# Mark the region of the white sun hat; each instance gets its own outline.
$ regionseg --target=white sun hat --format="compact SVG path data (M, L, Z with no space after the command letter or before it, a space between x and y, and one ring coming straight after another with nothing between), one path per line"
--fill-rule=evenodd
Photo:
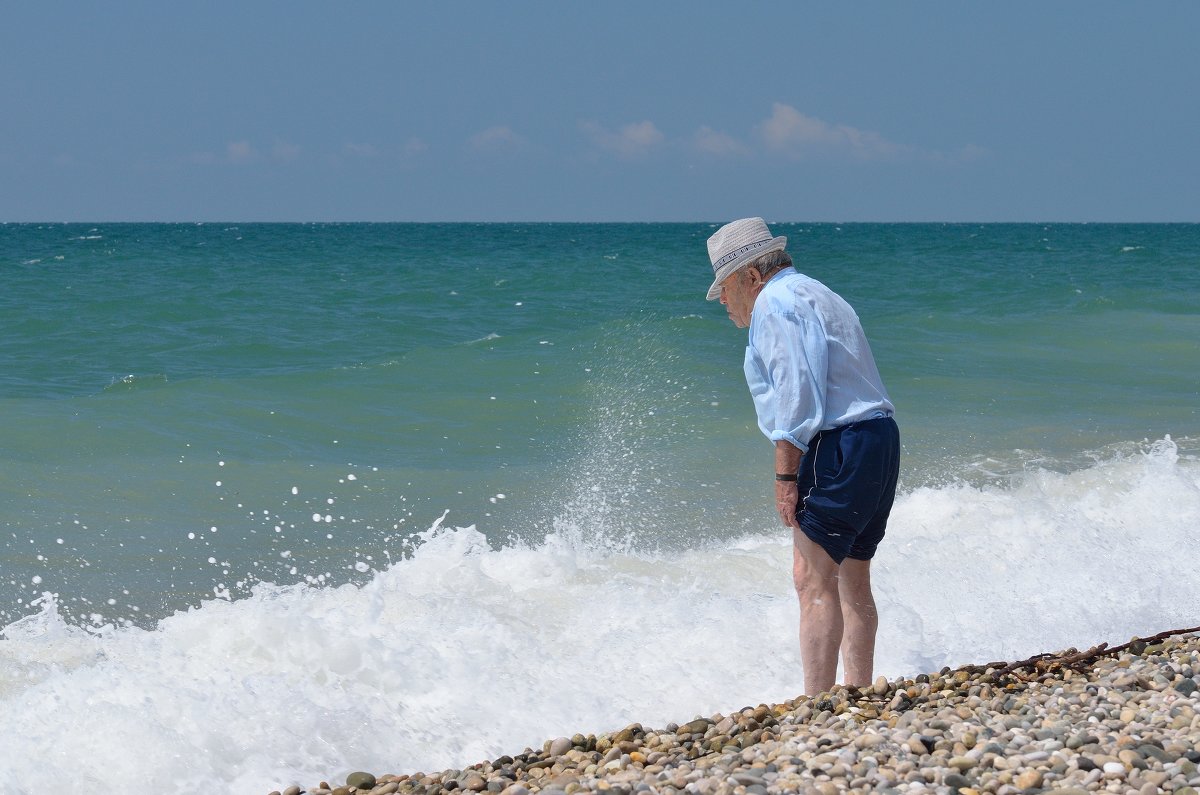
M715 279L707 294L707 301L716 300L720 295L720 284L748 262L764 254L785 248L787 238L783 236L773 237L763 219L757 217L737 220L724 225L707 240L708 253L713 267Z

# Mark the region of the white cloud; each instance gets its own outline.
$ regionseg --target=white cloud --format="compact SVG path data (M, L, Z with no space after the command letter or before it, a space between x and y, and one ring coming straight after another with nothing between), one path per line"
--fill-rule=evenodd
M501 125L490 127L471 136L468 140L469 147L476 151L490 151L509 150L520 146L524 143L524 139L513 131L510 127Z
M697 130L692 139L692 147L698 152L705 154L720 156L741 155L747 154L749 150L747 146L728 134L716 131L706 126L703 126Z
M428 145L420 137L409 137L405 143L403 149L404 155L408 157L414 157L423 153L428 150Z
M892 142L876 132L866 131L844 124L832 124L821 119L805 115L789 105L777 102L773 104L772 115L757 128L767 147L793 157L802 157L819 150L841 151L862 159L889 159L911 154L915 151L910 147Z
M378 156L378 150L372 145L368 143L362 143L348 142L342 147L345 154L358 157L371 158Z
M663 141L664 136L650 120L625 125L615 132L607 129L595 122L588 121L580 123L580 128L597 147L614 152L623 157L632 157L644 154Z
M272 157L277 160L284 161L292 161L299 157L302 150L300 146L283 140L276 140L272 148Z
M228 143L226 149L226 156L227 162L234 163L246 163L256 158L256 152L248 141L240 140Z
M244 164L252 162L258 159L258 153L248 140L229 141L222 153L218 154L208 151L192 153L188 158L189 162L199 165L217 165Z

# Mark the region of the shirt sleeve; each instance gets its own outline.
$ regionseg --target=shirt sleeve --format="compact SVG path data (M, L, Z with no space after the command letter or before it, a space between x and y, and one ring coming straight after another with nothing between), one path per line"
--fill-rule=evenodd
M751 326L745 362L746 377L755 406L760 430L773 442L785 440L807 453L808 443L821 428L825 411L825 388L828 364L826 338L819 324L791 312L771 312L756 316Z

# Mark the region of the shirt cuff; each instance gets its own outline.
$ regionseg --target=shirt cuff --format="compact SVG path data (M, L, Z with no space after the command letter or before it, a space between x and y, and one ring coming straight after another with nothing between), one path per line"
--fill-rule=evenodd
M786 441L801 450L802 454L807 454L809 449L808 445L802 443L791 434L784 431L774 431L769 434L771 442Z

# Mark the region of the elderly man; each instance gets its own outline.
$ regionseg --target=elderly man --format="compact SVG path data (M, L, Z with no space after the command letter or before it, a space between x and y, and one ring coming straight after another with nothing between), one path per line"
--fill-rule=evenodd
M735 326L750 329L744 368L761 431L774 443L775 505L783 524L793 529L793 579L800 603L800 642L806 693L828 691L835 682L839 649L847 685L870 685L878 620L870 582L870 562L883 535L895 493L899 461L899 435L890 402L857 315L848 303L821 283L796 271L785 249L786 237L774 237L760 217L725 224L707 242L715 278L706 298L720 298Z

